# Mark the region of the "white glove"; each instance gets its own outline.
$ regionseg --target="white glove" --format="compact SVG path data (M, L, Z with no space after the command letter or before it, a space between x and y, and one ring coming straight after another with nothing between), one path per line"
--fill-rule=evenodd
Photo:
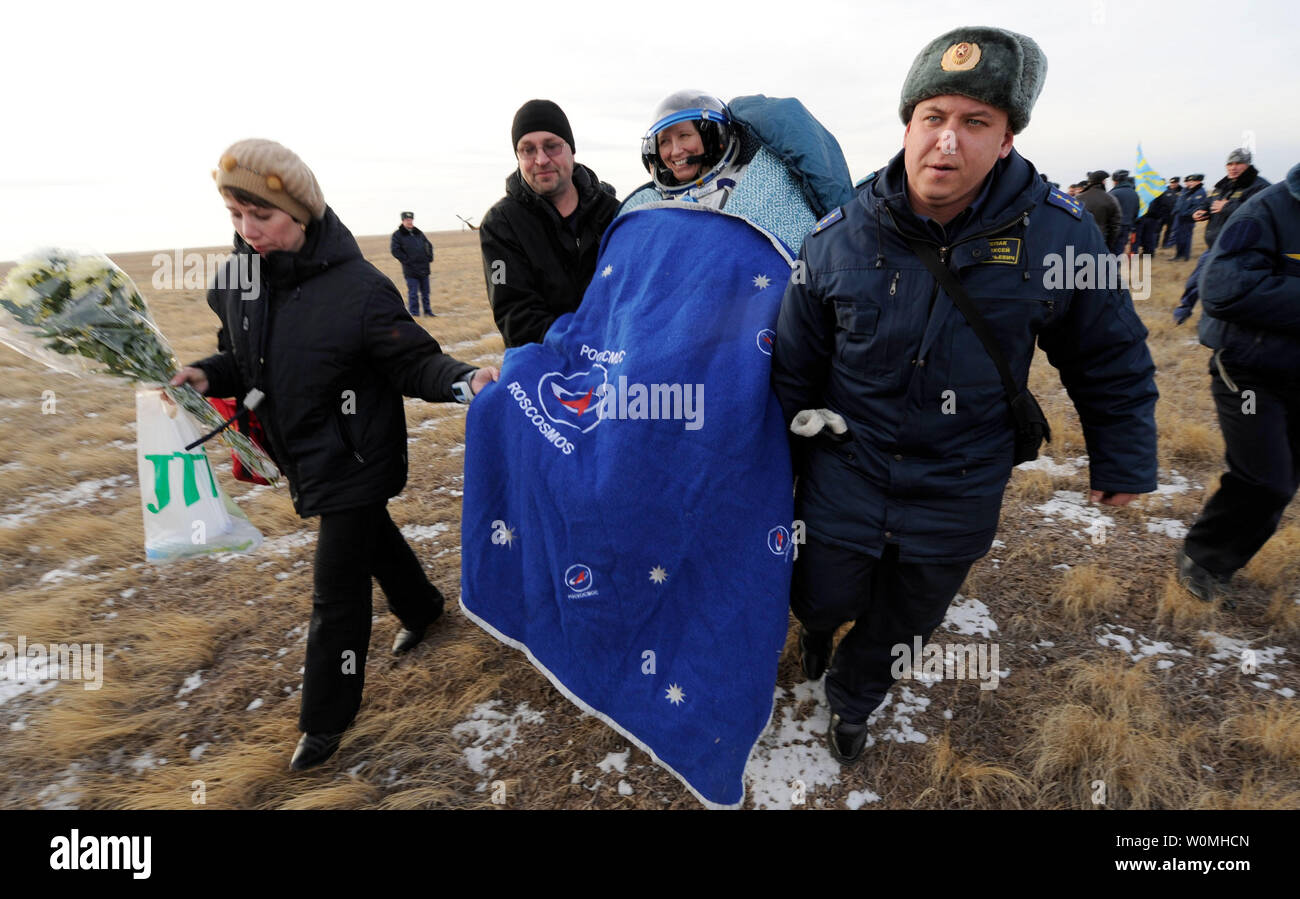
M790 425L790 430L797 435L811 438L821 432L823 428L828 427L832 434L840 435L846 433L847 427L841 415L829 409L811 409L798 412Z

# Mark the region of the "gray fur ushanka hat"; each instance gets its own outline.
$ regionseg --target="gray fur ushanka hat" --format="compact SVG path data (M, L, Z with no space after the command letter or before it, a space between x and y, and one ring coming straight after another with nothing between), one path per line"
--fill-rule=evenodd
M1031 112L1045 81L1047 61L1039 46L1029 37L999 28L970 26L952 30L931 41L915 59L904 82L899 110L903 124L909 123L915 106L923 100L940 95L957 94L988 103L1008 113L1010 131L1018 134L1028 123Z

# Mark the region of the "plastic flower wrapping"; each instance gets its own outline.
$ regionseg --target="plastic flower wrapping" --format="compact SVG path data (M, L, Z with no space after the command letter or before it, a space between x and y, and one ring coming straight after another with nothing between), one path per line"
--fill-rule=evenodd
M51 250L26 258L8 273L0 291L0 342L58 371L70 374L106 373L136 382L158 385L207 432L223 425L222 416L189 384L174 388L167 383L180 367L168 343L152 319L146 303L131 279L107 257ZM220 434L246 468L274 484L280 476L274 462L245 435L229 427Z

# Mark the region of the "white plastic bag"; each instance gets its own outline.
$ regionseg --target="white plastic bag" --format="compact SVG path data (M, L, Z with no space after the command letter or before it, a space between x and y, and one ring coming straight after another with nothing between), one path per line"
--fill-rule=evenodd
M201 436L188 414L165 396L161 387L142 387L137 390L137 452L147 559L151 561L168 561L216 552L251 552L262 543L262 535L218 485L202 447L188 452L183 448Z

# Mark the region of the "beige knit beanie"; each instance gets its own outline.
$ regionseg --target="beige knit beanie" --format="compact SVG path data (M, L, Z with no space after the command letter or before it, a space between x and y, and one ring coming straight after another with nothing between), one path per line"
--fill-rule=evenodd
M277 142L261 139L247 139L231 145L220 157L218 168L212 172L219 191L229 188L243 190L286 212L302 224L323 217L326 206L320 186L311 170L295 153Z

